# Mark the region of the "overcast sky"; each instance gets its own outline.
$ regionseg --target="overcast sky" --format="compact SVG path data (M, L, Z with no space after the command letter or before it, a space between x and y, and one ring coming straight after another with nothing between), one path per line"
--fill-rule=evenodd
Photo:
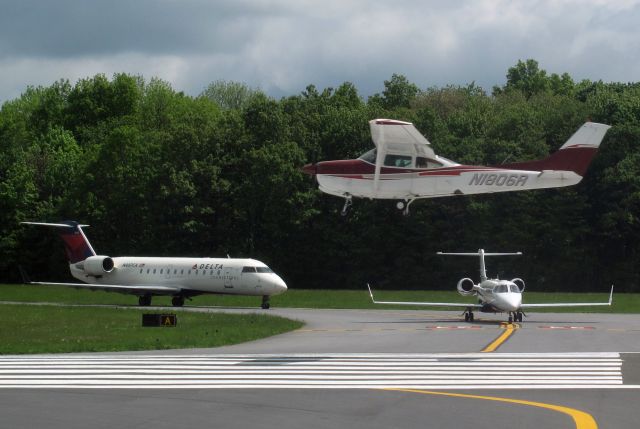
M520 59L535 58L548 73L569 73L575 80L640 81L640 0L385 0L220 0L0 0L0 103L19 96L29 85L49 85L62 77L74 83L79 78L123 72L168 80L175 89L196 96L210 83L219 79L241 81L277 97L300 93L309 83L321 88L337 86L346 81L354 83L364 97L383 90L383 82L394 73L403 74L420 88L475 82L489 91L494 84L504 84L506 71Z

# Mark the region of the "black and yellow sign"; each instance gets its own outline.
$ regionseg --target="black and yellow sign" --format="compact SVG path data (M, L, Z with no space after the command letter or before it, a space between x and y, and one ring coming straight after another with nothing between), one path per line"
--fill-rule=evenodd
M142 314L142 327L177 327L177 318L176 314Z

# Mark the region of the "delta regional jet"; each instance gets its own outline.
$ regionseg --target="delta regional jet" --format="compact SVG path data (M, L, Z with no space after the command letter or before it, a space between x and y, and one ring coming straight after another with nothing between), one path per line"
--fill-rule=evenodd
M511 280L489 279L486 272L484 256L499 256L522 255L522 252L512 253L486 253L482 248L478 252L466 253L448 253L438 252L439 255L470 256L478 256L480 261L480 281L477 285L469 278L463 278L457 284L457 290L463 296L476 296L478 304L431 302L404 302L376 301L369 285L367 285L372 302L376 304L407 305L441 307L458 307L465 308L464 317L466 322L474 322L474 310L487 313L508 313L508 322L521 322L524 314L523 310L528 309L562 307L607 306L612 305L613 293L613 285L610 293L608 302L555 303L527 304L522 302L522 297L525 287L524 281L518 277Z
M286 283L265 264L253 259L216 258L162 257L111 257L103 255L97 255L81 228L89 225L81 225L72 220L60 223L22 222L24 224L45 226L57 228L60 236L63 240L72 276L85 283L27 282L31 284L58 285L93 290L100 290L138 295L139 306L149 306L154 295L172 296L172 305L178 307L183 305L185 299L204 294L222 294L262 296L262 309L270 308L269 296L280 294L287 290Z
M491 166L463 165L435 154L428 140L416 129L412 123L387 119L376 119L369 122L374 148L356 159L327 161L304 165L303 171L316 178L321 192L345 198L342 214L346 215L354 197L398 200L397 207L407 215L410 204L417 199L473 194L516 191L571 186L581 181L605 134L610 126L598 123L588 122L581 126L558 151L544 159Z

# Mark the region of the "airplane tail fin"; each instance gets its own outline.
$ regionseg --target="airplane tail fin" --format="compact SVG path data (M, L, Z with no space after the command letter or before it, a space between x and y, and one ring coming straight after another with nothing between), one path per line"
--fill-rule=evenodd
M96 255L96 254L81 228L89 225L82 225L74 221L65 221L61 223L26 222L20 222L24 224L53 227L58 228L58 232L64 243L67 257L70 263L74 263L84 261L88 257Z
M533 161L508 164L499 166L502 168L508 168L518 170L542 171L546 170L561 171L571 171L582 177L584 176L604 137L610 126L603 124L591 122L586 122L561 146L559 150L545 159Z

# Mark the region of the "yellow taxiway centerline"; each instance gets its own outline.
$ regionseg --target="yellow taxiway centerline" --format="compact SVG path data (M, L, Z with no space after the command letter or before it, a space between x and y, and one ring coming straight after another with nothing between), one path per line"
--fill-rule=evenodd
M501 328L506 330L502 334L491 343L480 352L486 353L495 351L499 347L519 328L519 324L507 323L502 323Z
M568 415L573 419L576 429L598 429L597 423L591 415L582 411L562 406L537 402L515 399L465 394L421 390L388 388L383 390L397 391L430 395L436 395L462 398L486 400L511 403L547 409L559 412Z

